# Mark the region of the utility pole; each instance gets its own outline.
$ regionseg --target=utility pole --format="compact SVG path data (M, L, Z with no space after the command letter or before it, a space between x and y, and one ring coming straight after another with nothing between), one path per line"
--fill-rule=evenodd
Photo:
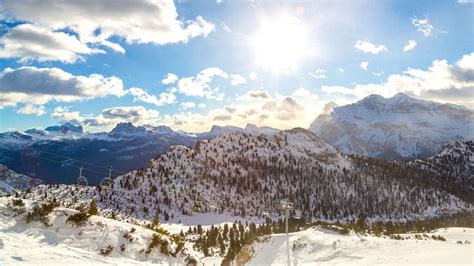
M283 201L280 201L280 205L281 209L283 209L285 213L285 228L286 234L287 254L287 265L290 266L291 266L290 259L290 253L289 240L288 225L288 221L290 213L290 211L294 209L294 203L285 200L281 200Z

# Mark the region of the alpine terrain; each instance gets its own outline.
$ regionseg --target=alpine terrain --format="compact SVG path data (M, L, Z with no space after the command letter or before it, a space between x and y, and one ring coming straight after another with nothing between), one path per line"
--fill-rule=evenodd
M378 95L371 95L353 104L337 107L333 103L326 106L325 111L311 123L310 130L340 151L347 154L355 154L389 160L395 159L402 160L425 158L432 156L440 150L444 144L453 142L456 138L463 138L469 140L474 140L474 111L464 107L451 104L443 104L430 101L416 99L400 92L391 98L384 98Z

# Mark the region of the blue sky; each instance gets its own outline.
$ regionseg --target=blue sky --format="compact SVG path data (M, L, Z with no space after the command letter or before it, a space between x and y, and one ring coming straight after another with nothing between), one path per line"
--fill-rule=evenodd
M329 100L344 105L374 93L389 97L401 91L418 98L474 107L473 1L264 1L255 3L248 1L134 1L111 4L104 0L81 5L80 1L58 1L54 7L47 1L29 4L24 1L3 0L1 4L0 72L0 131L39 128L68 121L83 125L89 131L109 130L118 122L129 121L135 124L165 124L177 130L206 131L214 124L243 126L247 123L284 128L307 127ZM163 82L169 72L176 76L175 82L167 84Z

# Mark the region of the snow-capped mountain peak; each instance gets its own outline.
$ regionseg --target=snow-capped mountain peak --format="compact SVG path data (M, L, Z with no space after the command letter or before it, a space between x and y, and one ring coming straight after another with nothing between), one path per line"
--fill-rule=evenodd
M391 98L387 98L377 95L370 95L355 103L335 108L331 113L318 116L310 125L310 130L314 132L327 142L344 153L361 155L387 159L407 159L426 158L435 154L442 146L458 137L469 139L474 139L474 112L466 108L450 104L444 104L412 98L406 94L400 93Z
M45 128L45 131L50 132L59 132L65 134L69 132L81 134L83 133L83 129L81 125L76 126L68 122L62 125L58 126L52 126Z
M338 105L334 102L328 102L328 104L327 102L323 108L322 114L330 114L333 110L335 108L339 106L340 105Z

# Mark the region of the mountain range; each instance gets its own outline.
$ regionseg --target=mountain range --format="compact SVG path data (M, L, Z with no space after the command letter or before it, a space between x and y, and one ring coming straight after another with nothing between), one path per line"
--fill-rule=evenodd
M316 118L310 125L310 130L340 151L346 154L354 154L389 160L400 160L425 159L436 154L444 145L452 142L458 138L474 140L474 112L467 108L450 104L444 104L416 99L400 92L391 98L384 98L378 95L371 95L355 103L339 107L333 103L327 104L323 113Z
M66 185L39 185L28 197L39 199L46 197L69 208L76 208L86 205L95 197L102 216L139 221L150 221L159 214L161 220L176 222L202 212L261 218L267 213L273 218L281 215L280 200L287 199L295 203L295 208L302 211L301 216L308 220L353 221L362 215L375 221L382 220L400 221L453 214L472 209L474 190L458 182L456 174L438 170L439 166L428 162L411 164L397 161L392 162L359 156L349 156L342 154L312 132L301 128L290 130L282 131L270 136L262 134L258 135L242 132L228 132L211 139L196 142L193 149L180 145L171 147L169 151L151 160L145 168L134 170L115 178L112 190L106 190L93 186L81 187ZM459 168L463 169L474 160L471 152L466 160L458 161ZM452 161L446 160L439 163L447 166L451 165ZM462 147L466 149L471 144L465 142Z
M165 153L173 145L192 147L200 140L211 139L223 134L237 132L259 135L273 136L282 130L268 127L260 127L250 124L243 128L232 126L213 126L209 132L195 133L177 132L166 126L135 126L131 123L119 123L109 132L92 133L84 132L81 126L66 123L62 125L48 127L44 129L30 129L23 132L8 132L0 133L0 163L17 172L42 179L49 183L75 183L80 165L85 167L84 173L91 184L97 184L104 176L108 175L108 167L112 167L114 177L132 170L145 167L150 159ZM309 129L327 143L343 153L389 160L403 160L426 159L434 155L446 145L457 139L474 140L474 112L464 107L419 100L400 93L389 99L376 95L371 95L356 103L344 106L338 106L334 103L328 103L321 114L311 124Z
M183 145L191 148L197 141L211 138L226 132L247 132L256 134L277 132L280 130L264 127L260 128L250 124L244 128L228 126L213 126L210 132L194 134L174 131L166 126L135 126L131 123L119 123L109 132L91 133L83 132L82 126L77 126L70 123L66 123L62 125L48 127L44 129L29 129L24 132L8 132L0 133L0 163L17 172L42 179L49 183L75 183L79 173L79 166L84 165L84 174L92 184L98 184L102 178L108 174L108 168L112 167L114 175L119 175L133 169L145 167L148 161L156 156L164 153L173 145Z

